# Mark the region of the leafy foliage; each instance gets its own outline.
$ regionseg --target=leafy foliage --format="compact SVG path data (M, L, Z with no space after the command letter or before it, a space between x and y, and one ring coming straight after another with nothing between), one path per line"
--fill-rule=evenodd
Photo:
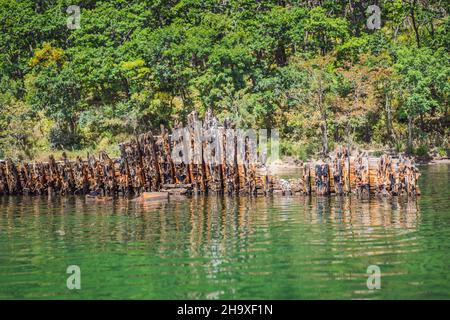
M370 146L387 146L412 150L424 145L421 150L449 149L449 110L450 60L448 4L443 1L377 0L382 12L382 29L368 31L366 9L372 2L364 0L346 1L330 0L318 1L174 0L168 1L138 0L81 1L81 29L70 30L66 26L68 1L0 0L0 156L31 157L50 149L81 149L119 142L138 132L159 128L160 124L172 125L175 120L185 120L189 111L196 110L203 114L210 107L222 118L231 118L238 126L280 128L285 152L304 158L318 152L326 153L334 143L355 143Z

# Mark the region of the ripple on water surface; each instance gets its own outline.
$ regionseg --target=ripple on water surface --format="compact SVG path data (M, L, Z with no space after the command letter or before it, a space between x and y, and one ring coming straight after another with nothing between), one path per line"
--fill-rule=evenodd
M112 203L88 203L81 197L54 198L0 197L0 298L63 298L76 299L80 298L209 299L229 298L246 299L270 298L277 299L347 299L450 298L450 284L448 278L450 255L450 167L445 165L423 167L421 180L422 196L417 199L400 198L360 200L353 197L286 197L258 198L198 197L143 206L120 199ZM68 265L78 265L81 269L82 289L70 291L66 286ZM369 265L380 266L382 289L370 291L366 285Z

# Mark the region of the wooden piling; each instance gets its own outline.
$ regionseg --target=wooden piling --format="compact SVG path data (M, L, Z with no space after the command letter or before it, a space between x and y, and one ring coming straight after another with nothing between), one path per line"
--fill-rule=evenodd
M362 197L374 195L392 196L403 195L413 196L421 193L418 186L419 170L411 159L402 157L397 159L384 155L378 158L370 157L365 153L352 153L345 148L340 148L329 158L318 161L304 162L300 176L295 179L284 180L269 174L268 168L256 161L257 149L256 141L247 135L239 135L233 130L230 121L225 121L222 126L209 110L202 126L199 121L197 113L193 112L188 117L186 135L170 136L166 128L162 125L160 135L154 137L151 131L140 135L128 142L120 145L120 157L115 159L102 152L97 156L88 154L86 161L79 157L71 162L64 153L60 160L50 156L47 162L14 162L10 159L0 161L0 195L48 195L89 194L94 197L99 196L106 198L119 195L126 196L135 196L148 192L164 191L173 194L209 193L208 192L257 196L274 194L293 195L307 195L311 194L324 195L334 194L341 195L352 193ZM182 162L172 159L172 150L182 151ZM182 123L176 122L175 129L182 129Z

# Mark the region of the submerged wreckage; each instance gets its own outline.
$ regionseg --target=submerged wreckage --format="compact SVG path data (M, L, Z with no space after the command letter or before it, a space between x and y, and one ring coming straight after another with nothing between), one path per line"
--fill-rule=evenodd
M196 113L189 114L187 132L191 133L186 144L186 136L170 136L166 128L162 126L160 135L154 136L151 131L141 135L129 142L120 145L121 154L120 158L110 158L104 151L97 156L90 155L84 160L79 157L74 161L70 161L65 155L58 161L52 156L45 162L25 163L27 162L0 161L0 195L56 195L83 194L104 197L141 195L147 192L164 192L183 195L215 193L221 194L258 196L276 194L286 195L305 194L329 195L334 194L341 195L354 193L358 195L415 195L420 194L417 181L420 174L412 159L404 158L392 158L386 155L378 158L370 157L366 153L351 154L346 148L340 148L328 159L303 163L303 171L297 179L284 180L270 174L270 168L250 160L253 153L257 152L254 144L245 136L240 151L236 135L232 134L227 120L222 127L209 111L201 128L196 127L199 118ZM221 136L220 156L224 161L205 161L205 155L209 152L217 153L217 148L213 139L194 139L196 129L205 132L213 127L218 128L215 135ZM194 156L191 160L178 162L173 160L172 151L180 148L181 144L189 146L187 152Z

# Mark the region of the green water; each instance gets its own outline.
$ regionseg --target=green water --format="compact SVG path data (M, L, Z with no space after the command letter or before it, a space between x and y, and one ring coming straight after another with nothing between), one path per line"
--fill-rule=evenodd
M282 197L257 199L216 197L181 199L145 206L122 200L111 203L86 202L84 198L34 198L0 197L0 299L77 299L81 298L170 299L368 299L432 298L450 299L450 165L434 165L422 168L421 186L423 194L416 202L405 198L360 200L353 198ZM66 285L68 265L78 265L81 270L81 290L69 290ZM368 265L378 265L381 271L381 290L369 290L366 286Z

